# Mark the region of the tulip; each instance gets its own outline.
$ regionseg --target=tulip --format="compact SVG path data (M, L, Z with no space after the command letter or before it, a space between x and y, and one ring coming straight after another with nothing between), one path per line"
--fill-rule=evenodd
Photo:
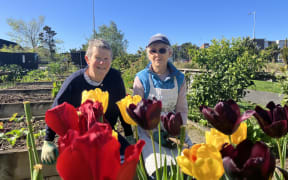
M98 122L81 137L78 132L70 129L65 136L66 141L61 143L66 143L67 148L58 156L56 168L59 174L64 180L76 180L80 179L91 180L101 180L108 179L113 180L115 179L132 180L135 175L136 169L140 154L145 143L143 140L139 140L137 144L127 147L125 153L125 161L121 166L120 161L120 144L116 139L112 137L112 129L108 124L98 123Z
M62 104L55 107L46 111L45 118L46 124L56 133L60 136L60 139L64 137L67 133L67 131L71 129L76 131L80 134L78 135L82 135L85 133L94 126L95 123L99 121L99 116L103 115L102 109L103 109L101 104L97 102L93 103L92 101L88 100L77 109L80 110L80 115L78 115L77 110L73 106L66 102L62 103ZM64 148L62 148L67 146L60 146L59 144L59 152L61 153Z
M275 162L276 164L275 158L267 146L267 145L262 142L257 142L254 144L249 140L244 140L238 145L237 145L236 149L231 145L224 146L221 152L223 159L224 168L227 175L232 179L260 179L267 180L272 178L275 167Z
M149 100L143 99L136 105L135 104L131 104L130 103L129 108L127 108L127 111L131 118L140 126L144 129L147 130L151 130L157 127L158 124L160 120L160 117L162 105L161 101L157 101L155 97L153 100L147 99Z
M206 131L205 134L206 144L210 144L215 146L220 152L221 149L223 144L228 143L230 143L229 138L230 137L222 133L214 128L213 129L212 127L210 132ZM244 122L242 122L239 127L231 136L231 138L232 144L236 145L238 144L247 138L247 124Z
M97 88L94 90L88 90L90 91L84 90L82 93L82 97L81 104L85 102L85 101L89 99L93 101L94 102L96 102L97 101L102 103L103 108L103 112L105 115L108 106L109 100L109 93L106 91L103 92L101 89Z
M141 96L137 95L134 96L128 95L127 96L116 103L118 106L122 116L124 120L127 124L133 125L137 125L137 123L133 120L131 118L127 112L126 109L129 108L130 103L131 104L137 105L141 100L142 99Z
M259 106L256 106L254 115L263 131L268 135L274 138L279 138L287 134L288 127L287 123L288 117L288 108L287 106L281 107L281 105L276 105L271 100L266 106L269 110L266 111Z
M79 121L80 130L82 131L81 133L82 135L84 131L85 132L93 126L95 122L104 122L102 121L104 117L103 114L103 108L102 104L98 102L99 101L93 102L93 101L88 99L83 103L81 105L78 109Z
M217 104L214 109L208 107L204 105L200 106L200 110L203 114L206 119L218 130L227 135L230 135L234 133L237 129L242 121L246 120L254 114L254 111L250 110L246 111L242 116L240 113L240 109L238 105L232 100L227 100L229 101L222 101Z
M174 136L178 136L180 133L180 129L182 124L183 125L182 117L180 112L177 112L176 114L172 112L167 113L169 114L163 115L161 116L161 120L164 126L164 127L170 135Z
M219 151L213 145L205 144L195 144L197 145L193 145L190 149L184 149L183 151L183 155L177 157L177 162L181 169L184 173L190 176L194 176L197 180L215 180L221 178L224 173L224 169L223 167L221 155Z

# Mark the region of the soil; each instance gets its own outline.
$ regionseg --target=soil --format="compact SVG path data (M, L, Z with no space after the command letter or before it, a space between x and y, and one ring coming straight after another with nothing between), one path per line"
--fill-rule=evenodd
M0 104L9 103L21 103L24 101L36 102L43 101L51 101L53 100L50 93L42 93L44 94L34 93L33 95L23 94L25 93L20 93L18 94L0 94ZM52 90L52 86L50 85L17 85L17 86L6 88L6 90L9 89L46 89L51 88Z
M19 93L19 94L12 95L8 94L0 94L0 104L11 103L22 103L24 101L36 102L43 101L51 101L53 100L51 96L51 94L33 94L33 96Z
M26 134L25 132L18 138L17 139L15 145L12 146L6 139L0 138L0 151L8 150L13 149L26 149ZM0 129L0 134L2 133L6 133L12 130L20 130L21 128L25 128L26 131L27 129L27 124L23 121L17 122L11 121L13 122L6 121L8 122L3 122L3 129ZM39 133L40 135L39 131L45 129L45 121L43 120L39 120L31 122L33 123L34 133L35 134ZM38 148L41 147L45 136L41 135L37 137L39 138L35 138L35 143ZM9 138L14 137L11 135L9 135Z

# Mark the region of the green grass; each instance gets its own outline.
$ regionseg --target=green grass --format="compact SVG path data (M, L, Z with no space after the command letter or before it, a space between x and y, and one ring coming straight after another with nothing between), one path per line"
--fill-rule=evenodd
M253 80L255 84L256 85L253 85L247 88L251 90L262 91L278 93L281 93L281 84L278 82L261 81L259 80Z

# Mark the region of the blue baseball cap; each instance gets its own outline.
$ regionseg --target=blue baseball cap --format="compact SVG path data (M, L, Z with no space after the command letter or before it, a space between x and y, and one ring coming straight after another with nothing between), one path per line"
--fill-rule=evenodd
M154 35L150 38L148 45L145 47L148 47L152 44L156 42L160 42L170 46L170 43L168 39L165 35L159 33Z

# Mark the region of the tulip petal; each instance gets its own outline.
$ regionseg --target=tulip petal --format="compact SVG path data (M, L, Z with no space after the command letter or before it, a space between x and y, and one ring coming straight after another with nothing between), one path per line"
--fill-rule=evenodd
M182 172L190 176L193 176L192 171L192 165L189 159L185 156L178 156L177 159L177 163L180 167Z
M272 118L270 114L270 112L268 112L260 107L261 106L256 106L255 111L256 113L254 115L256 119L257 119L260 126L263 127L262 129L266 126L272 123Z
M241 122L249 118L253 115L254 115L255 111L253 110L248 110L244 112L242 116L240 116L240 122Z
M223 167L224 165L225 172L229 177L229 178L233 179L237 179L237 178L241 179L241 171L237 166L231 157L227 156L228 157L223 157Z
M144 147L146 141L140 140L134 145L131 145L126 148L125 153L125 160L124 164L121 167L117 176L117 180L133 180L134 176L135 176L137 164L139 160L140 155L143 147Z
M228 105L225 105L222 101L215 106L215 110L214 110L211 108L204 106L201 107L200 109L201 109L204 116L213 126L214 127L225 134L230 135L237 129L240 123L240 120L238 123L237 118L237 116L236 115Z
M79 131L78 120L78 116L75 108L71 105L65 102L47 111L46 110L45 118L46 124L55 132L61 136L64 136L66 133L68 129L73 129Z
M226 102L230 107L236 114L239 118L240 115L240 109L236 102L234 100L230 99L227 101Z
M65 149L59 156L57 159L57 163L56 168L59 174L63 179L76 180L82 179L93 180L93 177L92 172L87 161L84 161L84 157L82 152L73 150L72 146L69 146L71 147Z
M274 122L270 125L265 126L263 129L264 132L271 137L275 138L279 138L283 136L287 133L287 120L280 120L282 121L278 121Z

